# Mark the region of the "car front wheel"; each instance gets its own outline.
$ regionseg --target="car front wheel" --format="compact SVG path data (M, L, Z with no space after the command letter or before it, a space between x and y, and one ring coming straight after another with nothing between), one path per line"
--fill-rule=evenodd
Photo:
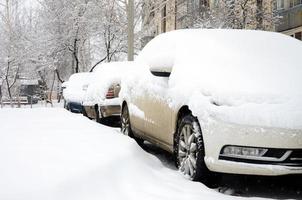
M219 175L208 170L204 160L205 154L203 138L201 129L197 118L190 114L186 115L180 119L178 129L174 139L174 153L176 165L181 173L182 173L188 178L193 181L199 181L205 184L210 187L216 187L220 176Z

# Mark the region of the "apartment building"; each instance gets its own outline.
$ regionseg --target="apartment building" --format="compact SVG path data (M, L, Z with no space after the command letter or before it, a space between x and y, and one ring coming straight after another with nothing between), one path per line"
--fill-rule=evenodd
M199 16L210 10L211 11L216 9L222 20L229 18L232 20L232 28L245 29L254 29L281 32L301 40L302 34L302 0L228 0L230 1L222 0L146 0L143 7L143 23L142 27L144 34L142 45L143 46L155 36L165 32L178 29L194 27ZM233 7L228 7L231 12L229 16L224 16L223 13L225 7L229 6L233 1ZM278 19L276 21L276 14L282 17Z
M281 22L276 25L276 31L289 35L296 38L297 39L302 40L302 0L276 0L276 9L281 17L280 21Z
M143 7L143 23L142 28L144 32L146 38L152 38L157 35L165 32L182 28L186 28L193 23L189 20L188 13L192 13L194 10L198 10L203 6L208 6L211 0L145 0Z
M229 24L231 23L232 28L258 29L274 31L273 16L274 0L234 0L230 1L222 0L145 0L143 7L143 21L142 28L144 35L143 45L155 36L161 33L177 29L194 27L199 20L199 18L209 13L209 11L216 11L216 14L220 14L221 19L222 21L228 19L232 20ZM226 12L226 7L228 7L228 16L224 16L224 12Z

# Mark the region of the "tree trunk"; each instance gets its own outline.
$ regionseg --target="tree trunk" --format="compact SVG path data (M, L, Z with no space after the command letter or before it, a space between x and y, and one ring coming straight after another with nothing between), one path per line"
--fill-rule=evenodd
M9 78L8 76L10 68L10 61L7 62L7 67L6 71L5 80L6 84L9 97L10 101L11 108L12 106L13 108L12 100L12 96L10 88L11 89L9 82Z
M127 18L128 24L127 28L128 42L128 61L133 61L134 59L134 0L128 0L127 9Z
M104 58L99 61L94 65L92 66L89 72L93 72L93 71L97 65L101 63L107 59L107 56L104 57Z
M52 84L49 96L49 100L48 101L51 105L53 107L52 95L55 81L56 73L54 72L52 83Z
M59 71L57 70L59 69L55 69L55 73L57 76L58 80L62 83L66 82L61 78Z
M77 41L79 40L75 39L74 42L74 46L73 53L75 60L75 73L79 73L79 61L77 53Z

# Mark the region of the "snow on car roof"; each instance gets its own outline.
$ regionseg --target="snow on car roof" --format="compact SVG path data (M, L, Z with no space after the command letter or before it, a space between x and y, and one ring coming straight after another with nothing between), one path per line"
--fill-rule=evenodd
M64 98L68 101L80 103L82 102L85 91L83 91L83 86L89 83L90 79L92 73L84 72L82 73L77 73L72 75L69 79L67 84L67 88L64 91Z
M298 87L302 87L302 81L301 77L302 73L301 61L302 43L297 40L282 34L270 32L249 30L228 30L212 29L208 30L198 29L194 30L179 30L160 35L153 40L146 46L138 57L138 61L147 61L147 65L151 67L164 66L173 66L173 70L182 77L175 76L175 83L181 81L187 81L184 76L190 77L190 81L194 80L209 88L217 89L225 91L240 91L252 93L267 92L275 93L284 92L296 92Z

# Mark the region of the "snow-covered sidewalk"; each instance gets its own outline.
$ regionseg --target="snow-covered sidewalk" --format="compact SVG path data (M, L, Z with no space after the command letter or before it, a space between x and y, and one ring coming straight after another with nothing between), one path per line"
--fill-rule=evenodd
M175 170L166 167L154 156L145 152L131 139L121 134L118 130L109 128L89 120L79 115L70 113L60 108L8 109L0 109L0 199L7 200L17 199L28 200L89 200L96 199L100 200L115 199L144 200L148 199L152 200L171 199L175 200L196 199L233 199L237 197L224 195L207 188L200 183L195 183L185 179L182 175Z

